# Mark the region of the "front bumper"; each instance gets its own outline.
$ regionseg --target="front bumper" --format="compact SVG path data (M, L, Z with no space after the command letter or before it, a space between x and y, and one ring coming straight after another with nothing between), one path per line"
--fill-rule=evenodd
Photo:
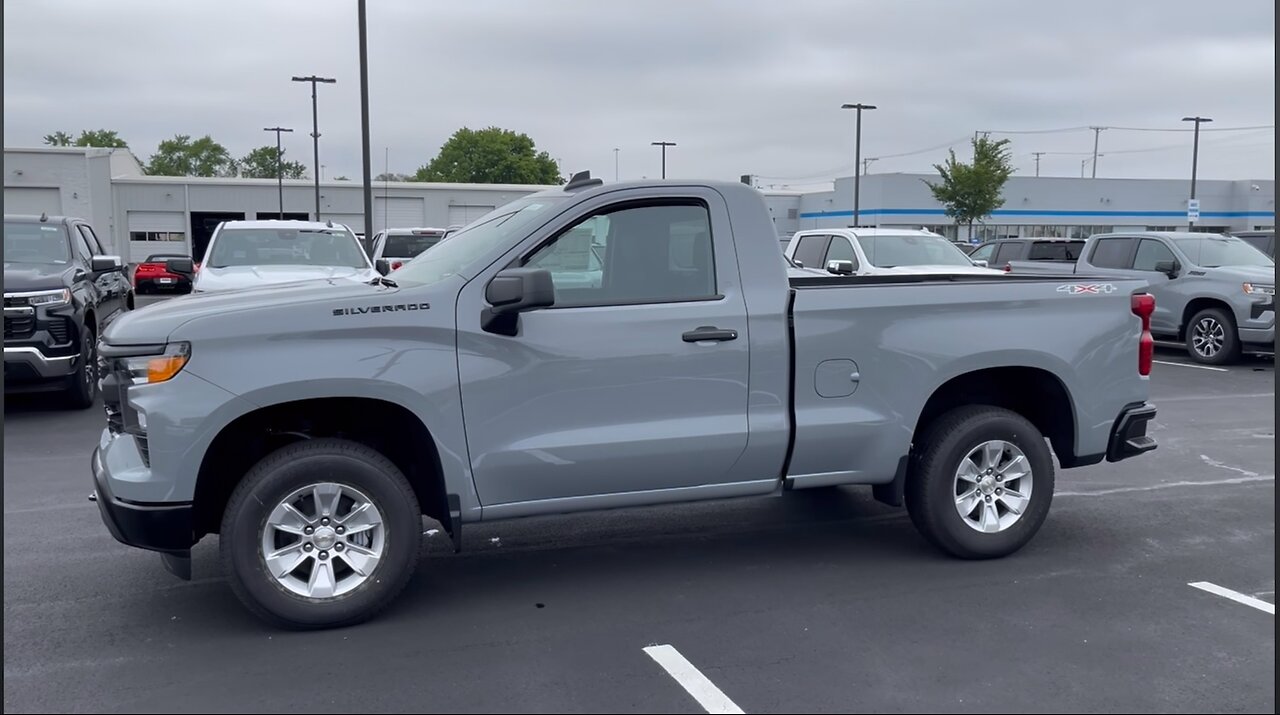
M1147 434L1147 425L1156 416L1156 408L1146 403L1135 403L1125 407L1113 426L1106 456L1108 462L1117 462L1156 449L1157 442Z
M122 543L135 547L185 556L194 542L194 508L190 502L151 504L132 503L115 497L110 490L107 470L99 450L95 449L91 461L95 492L91 497L98 505L103 520L112 536Z
M5 373L7 380L10 376L37 379L54 379L74 374L78 367L77 363L78 355L56 356L48 356L36 346L4 346Z

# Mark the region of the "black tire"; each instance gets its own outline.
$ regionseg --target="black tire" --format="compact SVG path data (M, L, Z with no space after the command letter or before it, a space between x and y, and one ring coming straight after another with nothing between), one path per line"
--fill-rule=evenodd
M220 534L221 559L234 593L252 613L277 626L301 630L348 626L367 620L388 606L409 582L419 559L421 543L421 517L414 491L398 468L382 454L364 445L341 439L324 438L304 441L281 448L261 460L246 475L233 492L223 516ZM267 569L261 550L262 535L268 516L279 502L296 490L318 482L333 482L354 488L368 496L382 515L385 532L384 555L366 580L348 593L323 599L314 599L293 593L280 585Z
M1241 353L1241 346L1235 321L1229 312L1220 308L1207 308L1196 313L1185 328L1185 343L1189 356L1198 363L1210 365L1232 364L1238 361ZM1221 347L1215 352L1210 352L1207 347L1203 349L1196 346L1197 336L1201 335L1202 326L1209 335L1220 335Z
M75 409L86 409L95 404L99 390L96 334L87 326L81 332L81 350L78 370L70 377L66 397L68 404Z
M1054 468L1050 450L1042 434L1025 417L1006 409L988 406L965 406L948 412L936 419L917 443L918 456L914 458L905 485L905 500L912 521L920 533L934 545L953 556L969 559L999 558L1016 552L1034 536L1046 518L1054 492ZM1002 440L1015 446L1024 453L1031 468L1030 499L1019 518L1002 531L983 533L968 525L957 509L956 471L972 450L990 440Z

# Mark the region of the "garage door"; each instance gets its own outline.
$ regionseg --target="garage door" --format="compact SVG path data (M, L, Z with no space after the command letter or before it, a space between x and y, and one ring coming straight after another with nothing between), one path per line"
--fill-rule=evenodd
M450 205L448 226L464 226L493 210L495 206L479 205Z
M151 254L179 254L190 255L185 226L186 221L184 212L128 211L127 222L129 234L129 251L127 259L130 263L139 263Z
M396 228L403 228L422 227L424 220L424 212L425 204L423 199L419 198L389 197L390 198L375 197L373 221L377 231L387 227Z
M4 213L9 214L37 215L44 213L51 215L62 215L60 190L56 188L14 187L4 187Z

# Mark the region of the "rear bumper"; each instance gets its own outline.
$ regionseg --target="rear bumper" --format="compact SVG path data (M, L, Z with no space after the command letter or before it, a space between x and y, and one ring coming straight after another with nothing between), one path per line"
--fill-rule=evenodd
M1157 445L1156 441L1146 433L1148 424L1156 416L1156 408L1146 403L1135 403L1124 408L1113 426L1106 456L1108 462L1117 462L1156 449Z
M35 379L53 379L68 376L76 372L79 354L55 357L46 356L37 346L4 346L4 356L6 379L12 373L16 376L29 376Z
M104 523L114 538L127 545L150 550L185 555L195 541L193 537L193 506L189 503L157 504L140 504L123 501L115 497L110 490L107 472L99 451L95 449L91 461L95 490L93 497L98 506Z

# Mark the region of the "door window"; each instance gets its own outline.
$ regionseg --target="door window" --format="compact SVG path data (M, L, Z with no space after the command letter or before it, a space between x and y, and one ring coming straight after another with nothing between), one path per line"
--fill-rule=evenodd
M830 243L826 256L827 262L834 260L851 261L853 264L854 270L858 270L858 261L855 253L849 240L842 236L833 236ZM817 267L825 268L826 262L822 265Z
M1170 249L1161 242L1154 239L1143 239L1139 244L1133 266L1134 270L1155 271L1157 262L1173 262L1175 258Z
M793 255L793 259L806 267L822 268L821 264L830 237L826 235L807 235L800 238L796 250Z
M1091 254L1090 263L1094 266L1102 268L1123 269L1129 267L1133 247L1134 239L1130 238L1099 239Z

